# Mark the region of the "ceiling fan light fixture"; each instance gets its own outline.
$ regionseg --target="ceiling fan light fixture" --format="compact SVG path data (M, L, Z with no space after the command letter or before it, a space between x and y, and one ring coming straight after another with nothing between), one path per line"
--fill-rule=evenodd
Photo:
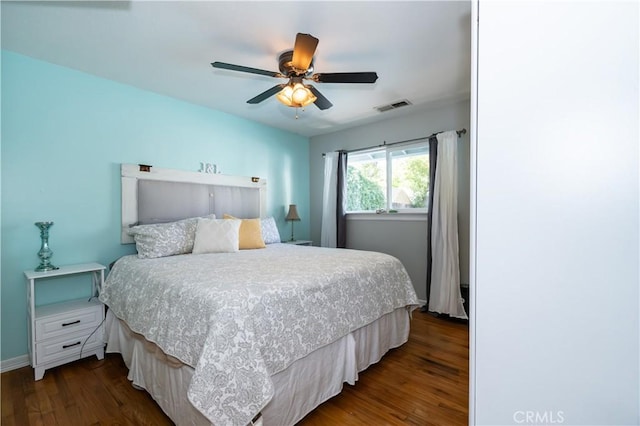
M325 110L334 106L315 86L303 84L303 80L311 80L317 83L346 83L350 84L357 83L375 83L378 77L376 72L347 72L314 74L314 57L318 43L318 39L309 34L297 33L293 50L286 50L279 55L278 60L280 72L276 72L244 66L215 61L211 63L212 67L223 69L278 78L286 78L290 81L285 84L278 84L248 100L247 104L257 104L275 95L279 102L289 107L302 108L312 103L320 110Z
M309 105L317 100L317 98L307 86L299 82L291 82L280 91L280 92L276 94L276 98L283 104L289 107L301 108Z

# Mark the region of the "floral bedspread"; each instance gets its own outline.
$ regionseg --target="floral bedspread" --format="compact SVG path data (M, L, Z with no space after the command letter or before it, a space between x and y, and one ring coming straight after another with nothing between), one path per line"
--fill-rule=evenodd
M402 306L417 307L417 297L407 272L397 258L384 254L364 251L272 244L265 249L216 254L182 255L153 259L139 259L135 254L118 260L103 286L100 299L133 330L159 346L168 354L195 368L187 398L214 424L246 425L273 397L273 389L270 376L284 369L296 360Z

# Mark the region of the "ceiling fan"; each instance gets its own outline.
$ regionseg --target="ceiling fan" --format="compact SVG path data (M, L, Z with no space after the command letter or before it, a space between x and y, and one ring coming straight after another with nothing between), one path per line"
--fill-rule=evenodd
M279 72L265 70L216 61L210 64L217 68L288 79L287 83L278 84L247 101L250 104L257 104L274 95L279 101L288 106L299 108L314 103L320 110L326 110L334 105L312 85L303 83L303 80L309 80L319 83L375 83L378 77L376 72L323 73L313 73L313 58L319 40L309 34L297 33L294 49L283 52L279 57Z

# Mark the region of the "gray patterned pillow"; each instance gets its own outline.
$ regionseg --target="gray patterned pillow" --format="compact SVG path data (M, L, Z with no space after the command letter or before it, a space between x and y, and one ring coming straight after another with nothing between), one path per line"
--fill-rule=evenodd
M261 227L262 237L265 244L281 243L280 235L274 219L272 216L267 218L261 219Z
M134 237L139 258L155 258L190 253L192 252L195 239L198 218L189 218L180 221L165 223L142 225L133 226L128 230L128 234ZM215 218L215 215L210 215L206 218Z

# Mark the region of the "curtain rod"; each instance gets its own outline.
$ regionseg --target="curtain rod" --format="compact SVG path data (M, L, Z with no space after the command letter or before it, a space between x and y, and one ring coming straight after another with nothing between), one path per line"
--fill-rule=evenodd
M338 152L343 152L350 153L369 150L375 148L390 146L423 140L428 139L434 137L438 134L444 132L436 132L428 136L411 139L399 141L388 143L385 141L383 141L383 144L351 150L341 150ZM461 129L456 131L458 137L460 137L468 132L465 128ZM325 153L321 154L324 158Z

